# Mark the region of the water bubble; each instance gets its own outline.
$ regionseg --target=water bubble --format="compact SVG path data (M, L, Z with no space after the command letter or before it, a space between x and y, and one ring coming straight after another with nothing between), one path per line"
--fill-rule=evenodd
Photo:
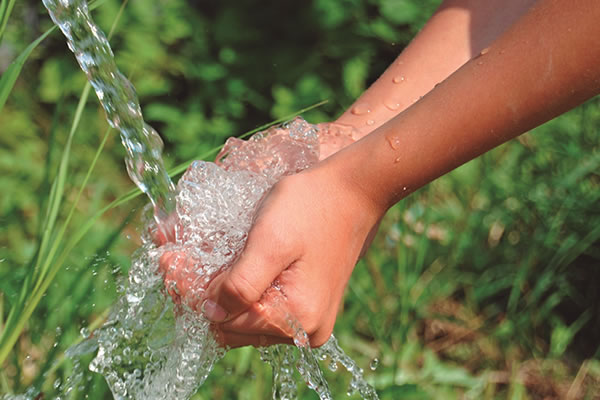
M393 77L392 82L395 84L399 84L404 82L406 77L399 75Z
M366 121L366 125L371 126L373 126L375 123L375 121L371 119L370 119Z
M481 56L482 56L488 53L490 49L488 48L490 47L485 47L487 48L482 49L480 53L478 54Z
M377 357L372 359L369 366L372 371L375 371L379 365L380 362L378 358Z
M86 327L82 327L80 330L80 334L82 338L86 339L87 338L91 335L90 329Z

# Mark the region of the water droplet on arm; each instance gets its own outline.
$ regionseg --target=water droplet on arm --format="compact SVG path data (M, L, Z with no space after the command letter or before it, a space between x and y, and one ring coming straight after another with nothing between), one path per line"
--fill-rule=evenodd
M386 138L390 146L393 150L397 150L400 147L401 141L400 137L396 136L389 136Z
M480 58L485 55L489 52L489 48L485 47L487 48L482 49L478 55L474 58L478 59L477 64L478 65L480 66L484 64L482 59Z
M392 99L387 99L389 100L384 101L384 106L391 111L396 111L400 109L400 104L399 102Z
M369 104L362 102L364 103L359 103L354 106L351 110L352 115L364 115L370 113L371 111Z
M404 82L405 81L405 77L400 75L393 77L392 82L395 84L399 84Z

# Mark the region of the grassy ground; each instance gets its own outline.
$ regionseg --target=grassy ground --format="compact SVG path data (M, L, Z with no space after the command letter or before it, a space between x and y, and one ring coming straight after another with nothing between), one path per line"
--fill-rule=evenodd
M364 369L383 399L591 399L600 398L600 294L600 150L596 131L600 125L600 99L596 98L567 114L471 162L412 195L389 212L370 251L354 272L335 331L342 345ZM3 322L0 350L7 349L0 373L0 393L22 393L33 384L51 397L78 367L64 357L64 351L82 338L80 330L100 323L122 286L129 266L129 256L138 244L141 197L100 212L132 189L122 162L123 150L113 131L103 140L107 126L95 99L82 103L84 80L58 32L52 32L19 64L8 65L51 25L39 1L0 2L0 187L0 316ZM147 118L165 135L167 163L172 166L204 154L227 138L326 98L331 102L305 115L312 122L331 119L353 100L383 69L420 26L436 2L404 1L397 8L389 1L320 1L301 6L277 3L259 10L247 0L229 5L131 2L119 18L113 41L119 64L137 86ZM196 399L269 398L270 372L252 348L231 351L198 392ZM69 395L73 398L103 399L111 397L101 377L91 374ZM119 16L120 2L100 1L94 15L107 32ZM349 374L327 372L336 399L345 395ZM300 398L316 398L310 391L303 390Z

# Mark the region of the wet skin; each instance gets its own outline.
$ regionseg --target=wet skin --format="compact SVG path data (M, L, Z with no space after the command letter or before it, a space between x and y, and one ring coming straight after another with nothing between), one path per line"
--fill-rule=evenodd
M278 342L289 342L289 335L264 323L272 316L268 310L255 306L275 279L279 279L290 309L306 329L314 346L324 343L331 333L345 287L357 260L387 209L416 189L477 156L572 108L600 92L600 48L596 43L600 33L600 2L592 0L487 1L446 1L430 22L390 68L336 123L355 127L362 139L345 146L315 166L297 175L285 178L273 187L259 211L242 256L230 269L213 280L206 290L204 314L221 326L224 342L233 346ZM467 33L468 15L487 15L490 24L479 24L482 40L475 45ZM164 263L177 270L178 263L165 259Z

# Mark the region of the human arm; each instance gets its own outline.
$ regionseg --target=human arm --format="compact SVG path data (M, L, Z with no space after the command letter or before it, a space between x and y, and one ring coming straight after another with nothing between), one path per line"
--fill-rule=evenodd
M388 206L405 197L404 186L410 192L492 148L574 107L600 91L600 51L595 43L600 31L596 22L599 15L600 3L593 1L570 2L557 0L537 1L529 12L479 56L470 61L413 106L365 138L337 161L335 165L347 164L350 160L361 167L350 171L345 167L343 173L371 193L379 193L378 199ZM375 170L379 173L370 177L367 172Z
M357 130L359 139L380 126L407 108L427 93L491 43L529 9L534 0L445 0L412 41L386 70L335 122L339 124L352 126Z
M310 334L313 346L323 343L331 332L343 289L369 234L388 207L428 182L486 151L573 107L600 92L600 50L595 43L600 34L600 3L593 0L572 2L553 0L541 0L480 56L471 60L414 105L364 138L303 173L286 178L277 185L264 203L241 258L231 269L215 279L208 288L206 300L224 307L226 312L214 320L228 319L221 326L229 345L258 344L258 336L267 336L270 342L285 341L278 333L260 328L260 315L248 308L259 300L262 293L274 279L279 278L291 309Z
M528 10L534 0L444 0L440 6L416 36L379 78L334 122L321 124L321 160L326 158L355 141L365 136L413 104L479 52L485 48Z

